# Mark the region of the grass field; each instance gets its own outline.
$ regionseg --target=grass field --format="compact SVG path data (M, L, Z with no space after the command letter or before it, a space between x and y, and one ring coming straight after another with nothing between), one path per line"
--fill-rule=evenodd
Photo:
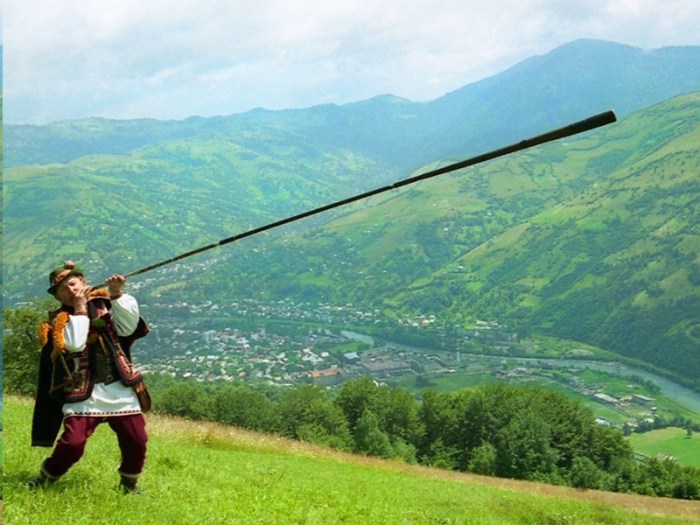
M479 385L498 382L490 373L464 373L458 372L453 374L447 374L429 378L430 384L430 388L440 391L444 391L448 392L463 388L473 387ZM415 376L411 375L391 379L388 383L403 389L414 392L420 391L423 387L416 387L415 382Z
M661 454L673 456L677 458L680 464L692 466L696 467L700 467L700 435L694 433L688 438L686 430L674 427L670 427L639 434L633 434L629 436L630 444L633 446L634 450L650 456L655 456Z
M39 463L48 451L29 447L31 401L5 396L5 424L4 493L8 506L4 510L4 523L17 524L56 523L123 523L176 524L194 523L321 524L348 523L367 524L457 524L559 523L592 524L700 523L700 502L695 502L590 491L462 474L349 455L294 441L246 432L210 423L196 423L148 414L149 453L142 481L143 496L124 496L118 493L116 467L119 459L115 439L107 427L100 427L90 440L84 457L66 476L52 485L33 491L22 485L24 480L36 474Z

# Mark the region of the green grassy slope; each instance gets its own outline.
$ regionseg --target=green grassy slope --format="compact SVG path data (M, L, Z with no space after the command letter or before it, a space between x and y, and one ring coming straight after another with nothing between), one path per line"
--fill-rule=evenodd
M4 493L8 506L4 511L4 521L8 523L208 523L382 523L465 523L488 524L519 523L694 523L700 511L700 503L587 491L464 475L339 454L328 450L205 423L193 423L148 415L149 453L141 485L145 493L144 497L124 496L116 491L118 454L115 439L107 427L99 428L89 442L84 459L57 484L33 492L22 486L22 480L33 475L46 450L28 447L31 402L11 397L6 399Z

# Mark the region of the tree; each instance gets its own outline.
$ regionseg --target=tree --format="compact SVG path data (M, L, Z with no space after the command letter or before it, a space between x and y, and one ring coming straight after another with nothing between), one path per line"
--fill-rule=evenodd
M468 464L468 470L473 473L485 475L494 475L496 472L496 450L494 446L487 442L484 442L473 450L472 456Z
M366 410L372 410L376 418L376 412L380 409L379 396L379 387L373 382L371 378L365 376L359 378L346 380L338 389L338 392L334 401L342 410L348 422L350 430L354 432L360 418Z
M672 491L672 497L693 500L700 500L700 469L696 468L686 467L676 476L674 485Z
M268 432L277 432L281 427L279 410L277 404L267 398L264 393L256 391L244 386L237 386L227 385L217 391L213 401L213 414L216 421L222 423L252 430Z
M609 481L609 475L599 468L593 461L586 457L578 456L573 459L571 470L569 474L569 482L571 486L578 488L601 489L607 489Z
M632 447L624 437L621 430L613 429L607 426L594 423L589 432L589 442L587 446L580 451L580 455L589 457L597 467L609 472L618 460L625 460L631 456L632 452Z
M456 413L451 402L452 396L448 393L430 389L424 391L422 402L418 410L418 416L423 427L423 433L417 447L419 462L445 468L453 468L455 464L456 448L449 445L445 442L451 434L456 422Z
M454 421L444 429L443 440L445 447L454 451L453 456L456 468L460 470L467 470L471 451L482 443L487 442L493 435L493 419L489 396L482 388L464 389L450 394L450 403Z
M420 438L424 431L424 428L418 415L416 401L413 395L408 391L396 388L383 387L380 391L380 396L382 399L382 419L380 423L382 430L386 432L394 443L401 441L415 446L419 444Z
M160 395L160 399L154 401L154 405L157 405L158 409L168 414L187 418L195 420L204 419L210 415L210 408L211 400L209 394L199 385L189 381L182 381L165 389Z
M414 387L418 389L424 389L433 386L433 383L428 379L422 375L416 375L416 377L414 381Z
M577 455L586 455L590 441L588 437L591 431L598 425L594 425L594 416L591 410L585 407L581 403L570 400L563 393L537 387L525 391L528 400L527 404L549 426L550 432L551 447L558 452L557 467L567 470L571 468L573 460Z
M543 419L532 410L525 410L516 414L504 428L498 433L496 450L497 450L496 474L501 476L524 479L534 479L550 473L554 470L558 456L557 451L551 447L551 429Z
M379 429L377 416L370 410L366 408L357 422L353 433L355 442L354 451L385 458L390 458L394 456L395 452L392 446L388 435Z
M352 438L343 411L329 399L327 395L319 388L313 385L306 385L286 391L280 398L279 407L283 433L290 437L314 443L324 444L342 449L350 449L352 445Z
M3 308L3 388L10 392L26 395L34 395L37 390L40 350L37 335L37 331L41 323L48 319L47 312L57 307L56 301L47 298L13 308Z

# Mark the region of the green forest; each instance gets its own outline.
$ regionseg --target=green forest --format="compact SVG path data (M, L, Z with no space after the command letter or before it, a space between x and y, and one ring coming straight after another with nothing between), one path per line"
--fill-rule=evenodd
M447 393L425 390L418 404L411 394L401 389L376 385L369 377L344 381L333 398L316 386L305 386L274 394L236 385L209 387L197 384L158 385L157 404L164 413L196 419L207 419L267 433L273 433L354 452L459 471L587 488L687 499L700 499L700 469L680 465L675 461L651 458L640 461L632 459L631 448L620 431L595 423L591 412L561 395L546 389L489 385Z

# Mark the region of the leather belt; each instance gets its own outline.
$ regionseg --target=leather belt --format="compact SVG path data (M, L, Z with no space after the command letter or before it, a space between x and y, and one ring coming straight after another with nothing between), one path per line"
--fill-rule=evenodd
M108 385L117 381L121 378L116 374L107 374L106 376L95 378L95 383L102 383L106 385Z

